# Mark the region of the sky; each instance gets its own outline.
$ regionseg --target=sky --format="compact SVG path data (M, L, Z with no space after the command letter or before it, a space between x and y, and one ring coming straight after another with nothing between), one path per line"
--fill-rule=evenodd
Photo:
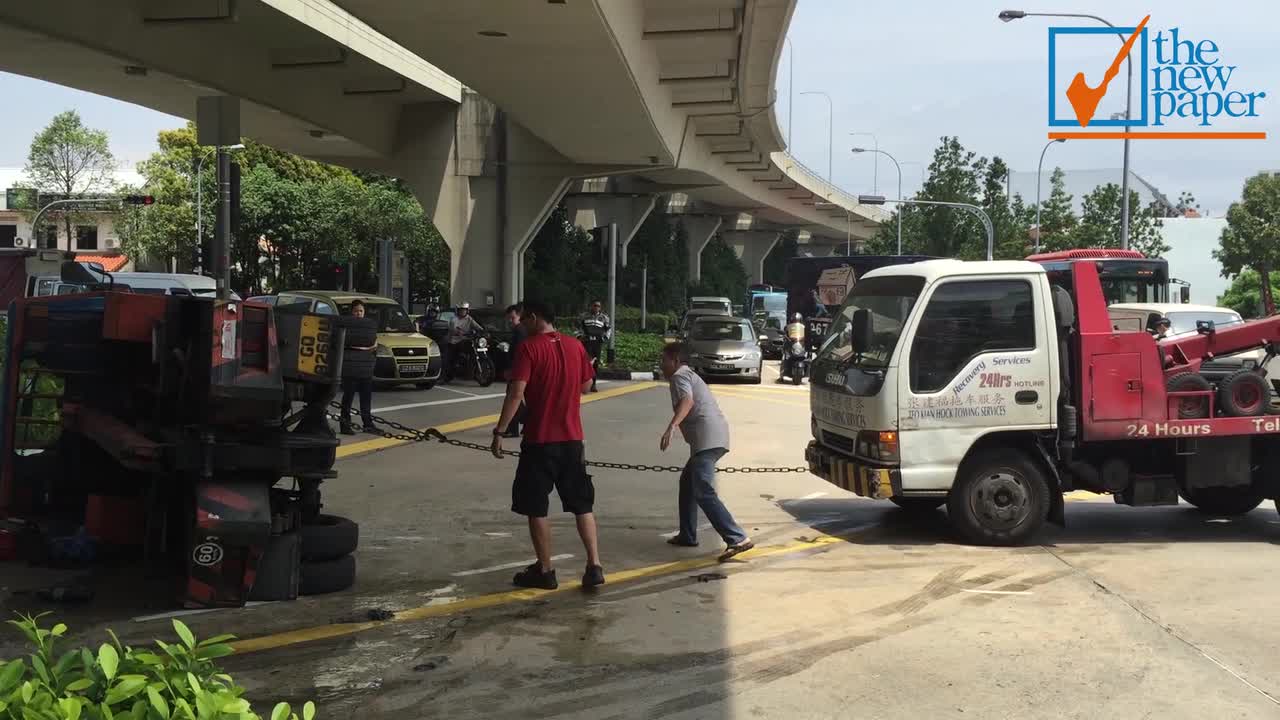
M981 156L1001 156L1017 171L1034 171L1047 134L1047 27L1071 22L1039 17L1004 23L995 17L1002 8L1099 14L1117 25L1135 24L1149 11L1151 31L1178 27L1186 37L1215 41L1223 64L1237 66L1230 89L1268 92L1247 129L1268 131L1266 141L1132 141L1131 168L1172 198L1188 189L1208 213L1220 215L1239 195L1244 179L1260 170L1280 170L1280 57L1273 49L1275 28L1280 22L1280 4L1272 0L1223 0L1210 6L1199 0L1130 1L1082 2L1059 0L1048 6L1013 6L970 0L906 0L896 3L855 0L798 0L778 73L776 112L786 134L789 114L794 113L793 154L823 176L828 166L828 114L825 99L800 92L823 91L832 97L832 173L835 183L852 193L895 194L896 173L890 161L881 159L876 179L871 155L853 155L851 147L876 143L902 163L904 196L914 193L941 135L952 135ZM32 136L58 111L76 108L89 126L108 131L116 157L128 168L153 152L157 131L182 125L182 120L133 105L18 76L0 73L0 96L10 100L0 118L0 166L22 166ZM1115 168L1118 182L1123 150L1120 141L1070 141L1049 149L1044 172L1056 165L1068 169ZM1093 85L1119 45L1077 46L1063 52L1063 66L1082 68ZM1123 71L1103 102L1099 116L1122 109ZM794 60L795 89L788 87Z

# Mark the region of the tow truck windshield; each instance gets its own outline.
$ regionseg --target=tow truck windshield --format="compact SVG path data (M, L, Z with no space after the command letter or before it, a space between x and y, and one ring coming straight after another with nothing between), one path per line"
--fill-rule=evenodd
M923 278L915 277L866 278L855 285L838 314L831 331L819 351L818 360L835 362L842 368L856 367L865 370L881 370L888 367L905 323L918 299L924 284ZM850 326L854 314L861 309L867 309L871 315L873 332L871 347L853 349Z

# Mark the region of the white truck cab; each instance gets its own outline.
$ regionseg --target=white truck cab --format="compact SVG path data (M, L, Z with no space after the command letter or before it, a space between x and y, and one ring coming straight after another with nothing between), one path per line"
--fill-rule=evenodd
M970 262L933 260L875 270L864 275L850 292L818 354L810 380L813 440L807 455L811 471L842 487L867 497L889 499L904 507L936 509L946 501L959 469L988 436L1013 431L1050 431L1055 423L1059 360L1050 287L1043 266L1027 261ZM987 479L985 493L999 495L1011 522L1018 522L1017 506L1025 506L1041 490L997 474Z

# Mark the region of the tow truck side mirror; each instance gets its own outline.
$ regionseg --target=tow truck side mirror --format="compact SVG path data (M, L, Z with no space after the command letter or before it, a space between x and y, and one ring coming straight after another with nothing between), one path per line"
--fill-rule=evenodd
M1215 323L1211 320L1198 320L1196 323L1196 332L1202 335L1212 335L1216 333Z
M852 348L856 352L863 352L871 347L873 338L873 325L870 311L866 309L859 309L853 314L850 325L850 336Z
M1179 296L1181 304L1190 304L1190 290L1189 286L1184 286L1179 287Z

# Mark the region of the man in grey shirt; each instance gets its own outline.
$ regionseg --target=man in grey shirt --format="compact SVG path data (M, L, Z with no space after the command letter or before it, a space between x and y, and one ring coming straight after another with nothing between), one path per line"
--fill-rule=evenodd
M679 532L667 542L676 546L693 547L697 545L697 511L699 506L728 547L719 558L722 562L753 548L754 544L734 519L717 494L714 487L716 464L729 450L729 427L707 386L685 363L686 351L682 343L673 343L664 348L660 367L669 382L674 414L660 440L660 450L667 451L677 425L690 448L691 455L681 474L679 489Z

